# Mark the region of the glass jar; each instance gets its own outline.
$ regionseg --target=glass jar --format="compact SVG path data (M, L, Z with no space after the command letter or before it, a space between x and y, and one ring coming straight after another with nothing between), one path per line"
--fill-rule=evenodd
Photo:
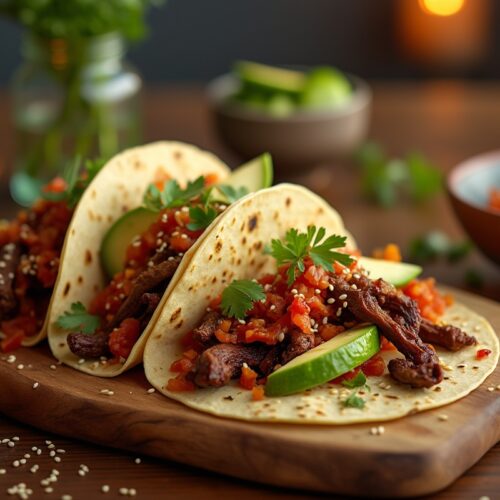
M42 185L55 176L61 175L65 167L76 158L108 158L122 149L139 143L141 139L139 96L142 83L137 71L124 61L125 46L122 38L116 32L97 37L73 39L41 39L26 35L22 50L24 62L13 77L12 88L14 122L16 131L16 158L15 169L10 182L10 190L13 197L20 204L29 205L39 196Z

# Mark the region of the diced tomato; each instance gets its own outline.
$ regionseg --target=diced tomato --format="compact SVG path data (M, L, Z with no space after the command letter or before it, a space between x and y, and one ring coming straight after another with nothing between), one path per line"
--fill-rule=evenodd
M257 373L246 365L243 365L242 368L239 383L242 388L249 390L253 389L255 385L257 377Z
M47 192L56 193L65 191L67 185L65 181L62 177L56 177L51 181L43 187L42 191Z
M0 347L1 351L5 352L9 352L19 348L21 345L25 337L23 330L19 329L12 334L1 340Z
M219 181L219 177L218 174L214 173L209 173L204 176L205 184L205 186L210 186L217 183Z
M167 390L174 392L180 392L193 391L195 390L195 386L193 382L187 380L181 375L180 377L174 378L169 379L166 386Z
M121 322L120 326L111 333L108 344L110 350L113 355L119 358L128 358L132 349L140 335L140 324L138 320L133 318L127 318Z
M306 281L311 285L321 290L327 289L329 284L328 277L328 273L324 268L319 266L312 265L308 267L303 276Z
M261 401L261 400L265 399L265 395L264 386L260 385L258 385L252 388L252 400L255 401Z
M189 350L184 352L182 356L192 361L193 361L198 358L198 353L197 351L193 349L189 349Z
M311 335L312 331L309 314L310 308L302 297L296 296L293 301L289 309L291 316L291 322L303 332Z
M358 374L360 370L360 368L354 368L354 369L334 379L329 382L331 384L340 384L345 380L350 380L355 378Z
M362 364L360 368L366 376L380 376L384 374L385 368L385 363L380 355L375 355Z
M40 282L44 288L49 288L54 286L57 277L59 265L59 258L57 253L51 250L45 251L40 254L37 260L37 277Z
M177 373L189 373L193 367L193 365L192 361L184 357L173 362L170 367L170 371Z
M219 328L215 331L215 337L222 343L229 343L236 344L237 342L237 336L234 334L228 333L223 330Z
M35 306L25 302L21 307L20 315L12 319L1 322L1 331L8 337L16 335L20 329L26 337L34 336L38 330L37 320L34 313ZM27 306L25 311L23 307L26 304Z
M432 278L421 280L413 280L402 289L404 293L416 301L422 316L427 319L433 322L437 322L447 308L452 302L452 297L448 296L442 296L435 286L435 280Z
M311 311L311 316L313 314L316 319L322 319L331 315L332 313L332 308L324 303L323 298L317 295L315 295L306 300L306 304L310 307Z
M387 337L382 336L380 338L380 350L383 351L394 351L398 349L386 338Z
M373 253L373 257L377 259L381 259L396 262L401 262L402 258L400 249L398 245L391 243L380 249L375 249Z
M321 325L319 329L319 333L321 337L324 341L327 341L331 339L337 335L345 330L344 326L329 324L328 323L324 325Z
M190 238L187 234L183 233L178 235L171 237L170 242L170 247L175 251L180 253L185 252L194 244L194 240Z
M484 359L490 355L492 351L489 349L479 349L476 353L476 359L480 360Z

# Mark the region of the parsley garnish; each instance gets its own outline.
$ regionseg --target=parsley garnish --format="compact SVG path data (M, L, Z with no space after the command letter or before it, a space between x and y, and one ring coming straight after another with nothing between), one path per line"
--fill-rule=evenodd
M218 212L212 207L208 206L202 207L191 207L189 210L190 221L187 226L188 230L194 231L208 227L214 219L218 216Z
M362 371L361 371L357 373L357 374L354 378L347 380L342 381L342 385L344 385L344 386L352 389L352 388L364 386L366 383L366 377Z
M69 207L73 207L77 204L87 187L97 174L105 163L105 159L86 160L83 175L79 175L81 167L81 157L76 157L72 163L66 168L62 176L66 184L66 189L61 192L46 192L42 194L42 198L52 201L66 201Z
M239 319L243 319L248 311L253 307L253 303L266 298L262 285L252 280L242 279L244 280L234 280L229 286L225 288L222 294L221 308L225 316L232 317Z
M235 202L241 198L249 193L249 191L246 187L242 186L236 188L232 186L228 185L218 185L217 188L224 196L227 202L231 204Z
M176 180L169 180L161 192L154 184L150 184L143 199L143 205L148 209L152 211L159 211L165 208L179 207L187 204L192 199L200 195L205 187L205 178L201 176L193 181L189 181L186 188L182 189Z
M345 246L346 236L332 235L321 242L325 236L326 230L322 227L318 229L314 226L309 226L306 233L299 233L297 229L292 229L288 230L285 236L284 243L280 240L272 240L271 245L271 249L267 251L274 257L279 265L289 263L288 276L288 284L290 285L294 282L298 270L301 274L305 269L304 260L308 255L314 263L329 271L333 271L332 263L336 261L346 266L352 264L352 259L349 255L334 251L333 248L342 248Z
M71 303L70 311L66 311L56 320L56 324L61 328L68 330L78 330L87 334L92 334L100 325L100 319L98 316L89 314L84 306L81 302Z
M346 407L350 407L360 409L364 408L365 404L365 400L360 397L354 392L350 394L350 395L345 401L344 399L343 405Z

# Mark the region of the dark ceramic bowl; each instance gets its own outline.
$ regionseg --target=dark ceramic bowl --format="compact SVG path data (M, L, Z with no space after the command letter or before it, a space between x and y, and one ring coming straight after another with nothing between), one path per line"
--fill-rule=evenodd
M211 82L208 88L208 92L218 132L227 145L246 160L265 152L271 153L275 165L279 170L292 169L309 166L351 154L365 139L368 131L372 95L368 85L364 80L347 74L354 88L351 100L337 109L327 110L298 111L285 117L274 117L229 99L237 90L238 82L232 75L228 74L220 77Z
M448 191L455 213L470 237L479 248L491 259L500 265L500 213L488 209L487 205L490 188L500 188L500 150L468 159L455 167L448 177Z

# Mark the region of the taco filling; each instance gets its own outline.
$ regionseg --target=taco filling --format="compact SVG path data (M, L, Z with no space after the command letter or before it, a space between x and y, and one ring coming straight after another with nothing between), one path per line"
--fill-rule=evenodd
M129 356L134 346L148 324L185 254L204 233L206 229L231 202L247 193L246 189L237 190L226 186L211 186L216 178L200 176L183 190L175 180L170 180L162 186L150 185L145 195L143 206L136 210L145 210L154 215L152 223L126 246L124 264L121 271L117 272L106 287L96 294L86 311L81 303L72 304L72 309L58 319L58 326L68 329L72 324L79 327L79 331L73 331L66 336L70 351L81 359L105 358L110 362L124 362ZM95 328L80 328L87 326L94 324Z
M366 376L381 376L387 368L391 376L400 383L419 388L429 388L443 381L443 371L433 346L440 346L453 352L476 343L476 339L455 326L438 322L452 299L443 296L436 290L433 279L413 280L398 289L383 279L370 279L357 254L346 254L344 237L334 235L325 239L325 229L310 226L306 234L289 229L284 240L273 240L269 251L278 263L277 273L268 274L257 280L234 280L210 305L200 324L182 338L183 354L170 365L171 378L167 382L166 389L174 392L225 386L238 377L240 386L254 391L254 399L261 399L268 377L295 359L345 333L367 324L376 326L380 335L380 346L373 355L329 382L338 383ZM396 349L404 356L390 360L387 367L379 352ZM328 382L322 379L316 385Z

